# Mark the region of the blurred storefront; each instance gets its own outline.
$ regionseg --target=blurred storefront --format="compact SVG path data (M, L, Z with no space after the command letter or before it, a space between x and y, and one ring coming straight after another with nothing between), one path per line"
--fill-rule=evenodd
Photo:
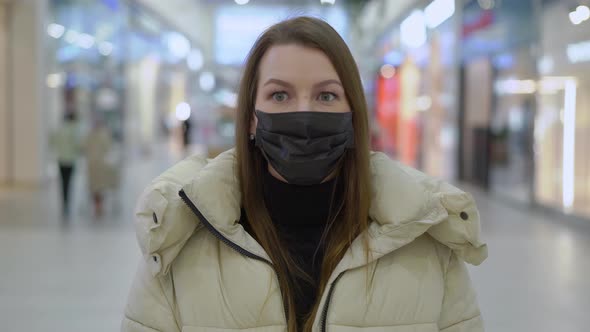
M76 112L85 131L98 119L105 122L114 136L130 153L139 152L148 153L155 143L169 136L172 146L181 149L182 124L190 118L191 109L197 106L191 82L198 79L197 72L205 65L202 47L179 32L169 23L135 1L104 0L100 1L72 0L51 0L48 16L48 50L49 72L47 80L52 102L52 123L57 123L66 108L64 94L73 96Z
M361 68L372 113L374 147L385 151L407 164L420 168L431 175L473 183L511 201L526 205L540 205L586 218L590 217L590 157L585 152L590 150L590 101L587 93L590 74L590 11L581 1L526 0L402 1L394 16L389 16L390 6L387 1L372 0L363 9L357 35L362 37L362 32L375 31L377 36L372 42L359 42L364 51L362 57L373 56L375 61L361 60ZM387 19L387 24L375 24L376 28L370 31L368 22L380 20Z
M540 78L537 85L537 94L538 108L535 118L534 142L535 158L535 199L540 203L590 218L590 152L590 77L590 11L587 7L572 3L553 1L548 1L544 4L539 25L542 37L537 61Z
M105 123L117 144L113 157L119 161L125 156L148 152L158 143L168 141L174 150L183 152L183 130L188 122L197 122L202 127L215 127L215 112L194 112L195 109L210 109L209 97L215 85L215 75L212 71L210 56L206 51L209 47L182 34L175 26L139 1L129 0L52 0L24 1L0 0L0 128L0 185L17 185L36 186L43 185L57 173L49 138L67 113L76 114L82 139L96 123ZM208 9L196 10L199 34L205 41L212 33L212 29L201 29L211 25ZM219 131L209 131L209 136L202 139L213 141Z
M462 44L462 77L463 81L461 119L462 137L460 174L462 179L473 182L500 194L524 203L531 203L532 175L532 129L535 109L534 90L528 89L527 83L534 83L536 77L534 49L538 34L536 26L536 9L533 1L479 1L469 1L464 7L461 32Z
M455 0L438 0L433 2L427 1L413 1L382 31L373 48L376 52L370 55L378 60L368 66L361 66L365 71L364 75L372 88L367 90L369 102L373 110L373 148L384 151L408 165L422 169L432 175L448 179L455 178L457 137L457 107L455 97L458 84L458 62L456 29L459 16L455 14ZM388 3L384 2L380 6L387 7Z
M326 18L344 37L358 61L369 104L373 148L385 151L403 162L440 178L474 183L505 198L526 205L539 205L590 218L590 155L590 107L590 19L590 10L582 0L402 0L342 1L342 5L288 2L239 5L233 2L197 1L175 8L182 1L132 0L54 0L26 1L0 0L0 183L39 183L45 180L52 157L46 143L50 132L62 119L64 112L75 111L86 133L97 119L104 122L127 155L146 153L158 142L167 141L174 151L183 152L189 140L202 146L212 155L233 145L236 98L241 66L252 43L264 28L286 17L305 14Z
M590 16L590 10L576 1L479 1L469 1L463 9L462 44L462 115L461 178L481 185L502 197L525 204L546 206L584 217L590 217L590 183L588 150L590 142L589 129L590 107L587 94L581 93L587 85L590 72L590 30L586 16Z
M198 144L212 156L233 146L235 110L241 67L250 48L263 30L274 23L286 18L304 14L322 17L328 21L346 38L349 29L348 6L323 6L319 3L276 2L242 5L233 2L195 1L189 4L179 1L171 1L169 5L153 0L52 0L50 8L50 42L49 57L52 61L55 100L54 115L56 122L63 108L59 103L63 91L76 90L77 110L89 125L94 113L110 119L111 129L128 148L140 147L140 151L147 152L157 141L169 136L172 150L185 149L187 141Z
M34 1L0 0L0 145L0 184L26 183L36 186L46 183L58 172L48 139L67 113L76 114L82 137L97 123L105 123L117 144L119 157L143 156L151 153L153 147L167 144L177 157L196 152L214 155L233 146L238 83L243 62L254 41L265 28L281 20L299 15L311 15L325 19L347 39L349 35L350 18L361 5L360 1L326 2L267 1L261 3L206 1L160 0L44 0Z

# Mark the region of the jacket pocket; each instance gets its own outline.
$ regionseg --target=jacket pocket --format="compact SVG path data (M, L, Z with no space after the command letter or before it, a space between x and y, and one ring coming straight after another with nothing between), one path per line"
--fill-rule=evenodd
M223 328L211 327L187 326L183 326L182 332L283 332L287 331L286 326L282 325L273 325L271 326L266 326L250 328L240 329Z

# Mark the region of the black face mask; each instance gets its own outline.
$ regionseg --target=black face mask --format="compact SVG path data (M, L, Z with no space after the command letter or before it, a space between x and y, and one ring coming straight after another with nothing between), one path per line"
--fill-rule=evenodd
M267 113L256 110L258 120L255 145L261 149L265 157L275 170L291 184L302 185L318 184L328 177L338 164L346 150L354 147L354 133L352 121L352 113L304 112L274 113Z

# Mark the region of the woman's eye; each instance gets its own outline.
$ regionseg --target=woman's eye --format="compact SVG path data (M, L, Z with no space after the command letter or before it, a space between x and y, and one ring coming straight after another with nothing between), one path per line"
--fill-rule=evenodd
M282 102L286 100L287 98L288 97L286 92L276 92L272 94L272 96L273 100L277 102Z
M319 100L323 102L330 102L336 99L336 95L334 93L328 92L322 92L319 96Z

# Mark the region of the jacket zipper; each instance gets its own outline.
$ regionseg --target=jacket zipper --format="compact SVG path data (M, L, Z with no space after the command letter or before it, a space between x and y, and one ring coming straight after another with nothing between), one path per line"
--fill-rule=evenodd
M210 233L232 249L240 254L249 258L263 262L269 265L274 271L280 286L280 276L274 268L274 266L272 262L264 258L250 252L244 249L227 238L220 233L205 217L188 197L184 191L185 190L180 190L179 195L183 201L200 220ZM288 309L287 304L283 302L283 307L286 318L288 322Z
M326 323L329 306L332 298L335 287L337 283L344 274L347 271L342 271L334 281L331 286L328 293L327 297L326 302L323 309L321 319L321 332L326 332Z

